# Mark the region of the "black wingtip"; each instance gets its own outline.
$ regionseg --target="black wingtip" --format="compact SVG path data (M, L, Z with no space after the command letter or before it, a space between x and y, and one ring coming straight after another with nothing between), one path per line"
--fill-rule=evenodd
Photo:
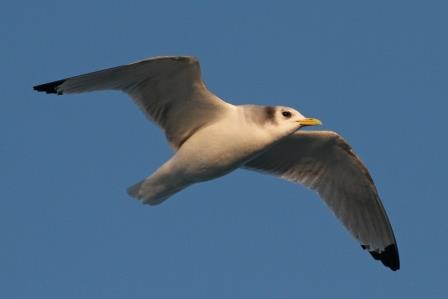
M390 268L391 270L396 271L400 269L400 264L398 250L396 244L389 244L384 250L380 252L374 251L369 251L373 258L377 260L380 260L385 266ZM364 245L360 245L364 249L368 249L368 246Z
M48 94L55 94L62 95L63 93L62 91L58 91L57 88L58 87L65 82L65 79L61 79L63 80L59 80L43 84L39 85L33 87L34 90L41 92L45 92Z

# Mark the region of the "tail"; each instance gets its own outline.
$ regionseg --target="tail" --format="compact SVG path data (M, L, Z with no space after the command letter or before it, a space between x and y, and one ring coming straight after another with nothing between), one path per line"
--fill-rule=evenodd
M154 185L152 181L148 178L145 179L133 185L127 189L127 193L131 196L143 202L141 203L152 205L157 205L161 203L167 199L174 194L180 191L187 186L178 187L174 188L169 188L165 185Z

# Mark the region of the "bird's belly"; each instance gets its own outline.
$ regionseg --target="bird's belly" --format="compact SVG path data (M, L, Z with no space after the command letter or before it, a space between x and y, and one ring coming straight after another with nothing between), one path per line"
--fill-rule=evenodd
M265 148L269 143L261 135L251 134L251 132L235 135L231 130L227 131L217 130L211 128L203 132L199 132L185 142L173 158L174 165L176 165L177 170L182 172L184 176L193 181L203 181L213 179L224 175L234 170L239 167L253 156Z

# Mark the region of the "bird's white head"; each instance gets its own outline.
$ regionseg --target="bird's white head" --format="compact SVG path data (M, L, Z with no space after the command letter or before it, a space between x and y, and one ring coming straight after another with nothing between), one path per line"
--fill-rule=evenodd
M275 107L269 106L264 107L265 119L267 124L269 128L274 134L283 135L288 135L293 133L301 128L305 126L311 126L320 125L321 121L315 118L308 118L304 116L298 111L290 107L276 106Z

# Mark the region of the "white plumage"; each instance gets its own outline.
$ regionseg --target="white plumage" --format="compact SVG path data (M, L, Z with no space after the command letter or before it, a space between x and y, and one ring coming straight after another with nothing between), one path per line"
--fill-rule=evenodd
M374 257L393 270L399 269L398 250L392 229L373 182L366 168L343 138L333 131L298 131L301 127L320 124L317 119L306 118L293 108L249 105L235 106L224 101L209 91L202 80L198 61L191 57L155 57L135 63L99 71L35 86L35 90L59 94L77 93L109 89L120 90L128 93L146 115L163 129L170 143L176 152L172 157L150 176L128 189L129 194L151 205L159 204L167 198L192 184L220 177L240 167L270 174L304 185L319 193L328 206L351 233Z

